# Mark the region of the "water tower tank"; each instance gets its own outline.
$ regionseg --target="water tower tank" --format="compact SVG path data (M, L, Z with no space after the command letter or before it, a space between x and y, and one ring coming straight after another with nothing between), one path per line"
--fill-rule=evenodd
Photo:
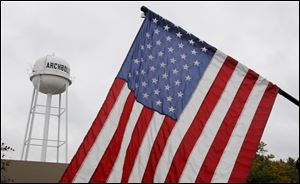
M66 61L61 58L57 57L53 54L54 55L48 55L41 58L36 61L34 65L30 79L33 83L33 84L37 89L40 81L39 91L45 94L58 94L62 93L66 90L66 86L70 86L71 84L70 73L70 69L69 65Z

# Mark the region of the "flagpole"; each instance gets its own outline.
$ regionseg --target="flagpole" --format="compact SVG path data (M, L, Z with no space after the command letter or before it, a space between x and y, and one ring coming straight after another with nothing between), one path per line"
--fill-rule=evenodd
M148 8L144 6L142 6L141 9L141 11L145 13L145 15L148 11Z
M278 93L293 103L299 107L299 100L298 100L286 92L284 91L280 88L279 89Z

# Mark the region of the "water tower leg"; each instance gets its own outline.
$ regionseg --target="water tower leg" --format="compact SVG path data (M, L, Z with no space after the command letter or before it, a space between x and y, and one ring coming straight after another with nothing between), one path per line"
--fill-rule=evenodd
M42 148L41 157L41 161L44 162L46 161L47 145L48 138L49 126L50 117L51 107L52 94L47 94L46 110L45 115L44 129L43 134Z
M32 109L32 114L30 122L30 126L29 124L30 127L28 136L28 140L26 149L25 154L25 160L29 159L28 158L28 156L31 140L32 132L34 121L35 114L36 108L38 97L40 85L40 80L39 78L39 82L36 89L35 88L36 93L35 91L34 103Z
M56 161L58 164L59 160L59 151L60 137L60 127L61 123L60 125L61 110L61 94L59 94L59 102L58 117L58 127L57 142L57 159Z
M66 145L65 154L65 163L68 163L68 89L69 85L67 83L66 88L66 101L65 112L66 122L66 126L65 130L66 132L65 147Z
M28 131L30 123L30 121L33 109L33 104L35 96L36 91L34 87L33 90L33 92L31 102L28 118L26 129L25 134L23 146L22 150L21 159L22 160L23 160L24 152L26 144L26 141L28 137Z

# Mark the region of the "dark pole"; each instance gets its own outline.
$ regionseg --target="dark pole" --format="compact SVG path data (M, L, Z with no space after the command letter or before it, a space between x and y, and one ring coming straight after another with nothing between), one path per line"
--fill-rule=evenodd
M279 88L279 89L278 93L293 103L299 107L299 100L296 99L292 96L286 92Z
M287 93L281 89L279 87L279 89L278 93L293 103L298 106L299 106L299 100L296 99L292 96ZM144 14L147 14L148 10L148 8L144 6L142 6L141 9L142 12L144 12Z
M146 14L148 12L148 8L144 6L142 6L141 8L141 12L142 11Z

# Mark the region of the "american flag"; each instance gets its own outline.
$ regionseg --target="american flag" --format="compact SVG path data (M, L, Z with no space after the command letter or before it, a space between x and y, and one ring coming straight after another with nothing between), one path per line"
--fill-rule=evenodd
M235 60L185 30L149 10L139 31L101 109L87 134L61 179L61 182L245 182L249 172L258 145L278 91L278 87L265 79Z

